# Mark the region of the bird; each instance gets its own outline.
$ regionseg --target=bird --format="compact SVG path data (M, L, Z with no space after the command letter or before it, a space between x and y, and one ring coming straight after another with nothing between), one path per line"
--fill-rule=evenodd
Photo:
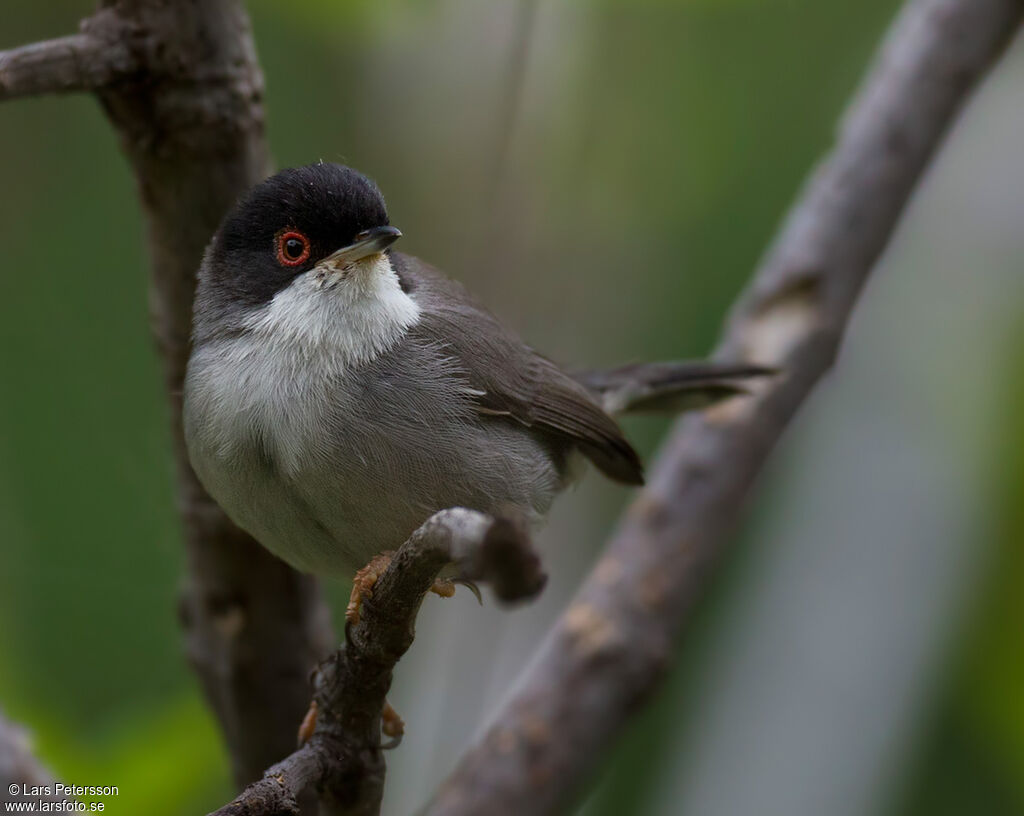
M359 598L370 594L382 562L436 511L458 506L496 515L514 513L531 523L541 523L557 494L577 479L586 460L613 481L636 487L643 482L642 462L611 414L699 408L743 393L748 380L771 373L754 364L693 361L631 364L608 370L569 372L525 343L461 286L425 262L391 249L402 233L390 223L383 196L375 183L351 167L322 162L280 171L253 187L225 216L201 259L194 300L192 345L184 383L183 426L189 458L199 481L233 521L297 571L356 579L349 620L358 620Z

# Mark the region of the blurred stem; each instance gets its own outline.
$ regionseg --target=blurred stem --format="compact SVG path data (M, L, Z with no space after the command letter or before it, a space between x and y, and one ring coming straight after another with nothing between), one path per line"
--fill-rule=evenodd
M516 28L511 44L511 51L505 73L504 87L500 95L501 103L497 119L496 141L492 156L492 165L488 174L488 203L493 206L497 203L509 176L512 147L523 105L531 42L538 12L539 0L521 0L516 6Z
M509 257L515 258L514 233L518 226L511 201L512 157L514 142L523 107L531 44L536 22L540 0L522 0L514 6L515 26L502 86L496 95L499 100L491 161L484 174L482 205L488 214L484 228L470 246L469 266L484 269L508 262Z

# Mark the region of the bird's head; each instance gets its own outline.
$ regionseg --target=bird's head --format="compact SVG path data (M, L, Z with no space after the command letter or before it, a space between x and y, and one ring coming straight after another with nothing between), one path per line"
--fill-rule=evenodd
M320 163L281 171L254 187L226 216L209 247L200 272L196 311L197 337L210 330L232 328L270 316L274 306L279 320L286 319L297 326L330 308L333 312L355 308L374 309L374 300L387 295L398 283L387 257L388 248L402 233L390 225L382 194L371 180L351 168L331 163Z

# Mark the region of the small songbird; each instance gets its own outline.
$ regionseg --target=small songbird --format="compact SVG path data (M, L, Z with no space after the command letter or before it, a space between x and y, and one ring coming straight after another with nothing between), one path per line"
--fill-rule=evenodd
M575 477L580 454L610 478L628 485L642 484L642 463L609 413L701 407L742 391L742 380L767 373L758 366L684 362L634 365L608 371L570 374L528 346L454 282L420 260L389 249L402 233L390 224L382 195L368 178L347 167L324 163L279 172L256 187L229 212L207 249L199 273L195 300L193 347L186 377L184 423L190 459L200 480L234 522L291 565L302 571L348 577L378 554L398 548L433 512L455 506L542 519L556 494Z

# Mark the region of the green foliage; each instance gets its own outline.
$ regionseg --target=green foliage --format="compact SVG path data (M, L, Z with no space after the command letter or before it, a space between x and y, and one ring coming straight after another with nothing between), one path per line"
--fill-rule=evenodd
M1001 445L993 454L993 468L999 489L993 497L992 517L997 520L993 536L997 544L986 576L977 593L974 613L960 639L960 650L951 662L950 681L938 704L919 765L909 782L897 812L911 816L957 816L964 813L983 813L987 816L1014 816L1024 812L1024 667L1024 549L1024 504L1021 499L1024 482L1024 426L1019 418L1024 414L1024 356L1018 356L1003 379L1008 389L1001 407Z

